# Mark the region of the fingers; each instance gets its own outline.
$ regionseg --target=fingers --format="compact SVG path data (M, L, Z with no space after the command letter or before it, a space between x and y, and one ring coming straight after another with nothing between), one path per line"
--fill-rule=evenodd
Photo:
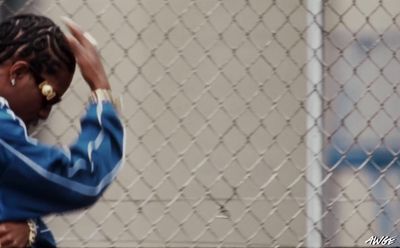
M69 18L64 16L62 19L65 24L71 33L72 35L81 46L87 49L90 48L95 50L97 46L97 42L92 35L91 36L88 32L84 32L78 24L77 24Z
M3 248L8 246L13 243L12 242L11 236L9 235L9 231L5 224L0 224L0 248Z
M96 48L97 43L95 39L88 33L83 31L78 25L68 18L63 18L64 21L71 33L66 35L66 38L74 55L83 77L92 90L100 87L109 88L109 85L105 71L101 62L100 56Z
M84 37L82 29L80 28L78 24L77 24L69 18L65 16L61 17L61 18L71 33L81 44L88 41L87 40L85 37Z
M6 226L7 225L1 224L0 225L0 239L1 237L2 236L8 233Z
M0 245L1 243L0 247L3 248L22 247L23 246L19 246L18 247L17 242L14 241L10 235L8 235L6 236L1 238L0 241Z
M3 248L9 248L14 247L12 248L21 247L25 247L28 242L29 234L29 228L26 223L27 222L7 222L9 223L4 223L0 224L0 228L1 232L0 237L0 247Z
M98 44L96 40L90 33L86 32L82 35L84 35L86 39L90 42L93 47L97 48Z

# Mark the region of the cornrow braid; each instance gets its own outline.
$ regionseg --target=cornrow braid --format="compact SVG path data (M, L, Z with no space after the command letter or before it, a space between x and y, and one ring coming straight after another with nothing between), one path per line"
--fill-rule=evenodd
M54 74L65 66L69 72L73 73L75 69L75 59L67 44L65 37L61 30L53 21L46 17L30 14L23 14L11 17L0 24L0 64L10 59L24 59L29 62L33 70L38 73L43 73Z

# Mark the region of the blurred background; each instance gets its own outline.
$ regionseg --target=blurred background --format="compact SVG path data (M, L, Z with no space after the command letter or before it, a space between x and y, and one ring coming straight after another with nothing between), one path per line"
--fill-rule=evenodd
M46 218L61 247L296 247L363 246L372 235L397 237L400 219L399 184L400 93L399 26L400 2L395 0L78 0L2 0L1 5L1 19L16 13L31 12L46 15L61 25L60 16L70 17L96 38L114 92L124 99L123 117L127 135L126 162L117 179L94 207L82 211ZM70 144L79 133L79 119L85 109L89 90L78 73L63 101L52 113L48 122L40 127L37 137L49 144Z

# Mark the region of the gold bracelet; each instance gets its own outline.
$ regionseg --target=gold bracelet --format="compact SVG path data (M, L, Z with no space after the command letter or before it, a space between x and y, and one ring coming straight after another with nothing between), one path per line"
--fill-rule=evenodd
M96 103L104 101L111 102L113 101L113 99L112 95L111 90L103 89L97 89L93 91L92 91L90 96L90 100L92 103Z
M91 103L105 102L109 102L112 103L119 113L121 112L121 103L120 99L114 98L111 92L111 90L107 89L97 89L93 91L92 91L90 96L89 99Z
M28 240L27 247L32 247L34 244L36 240L37 232L37 226L35 222L31 219L30 218L27 222L27 224L29 228L29 236Z

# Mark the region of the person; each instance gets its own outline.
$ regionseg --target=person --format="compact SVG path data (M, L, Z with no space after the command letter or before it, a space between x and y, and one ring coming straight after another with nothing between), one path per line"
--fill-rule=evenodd
M11 17L0 24L0 223L0 247L56 247L54 239L41 219L45 215L69 211L89 206L95 203L115 177L122 164L124 155L124 130L117 108L117 104L111 94L111 88L97 51L90 37L77 25L71 21L65 21L70 33L65 36L58 26L47 17L30 14L24 14ZM82 76L92 91L85 115L81 118L81 130L75 142L67 148L46 145L28 135L27 127L41 119L46 119L54 105L59 102L71 83L75 69L75 63L79 66Z

